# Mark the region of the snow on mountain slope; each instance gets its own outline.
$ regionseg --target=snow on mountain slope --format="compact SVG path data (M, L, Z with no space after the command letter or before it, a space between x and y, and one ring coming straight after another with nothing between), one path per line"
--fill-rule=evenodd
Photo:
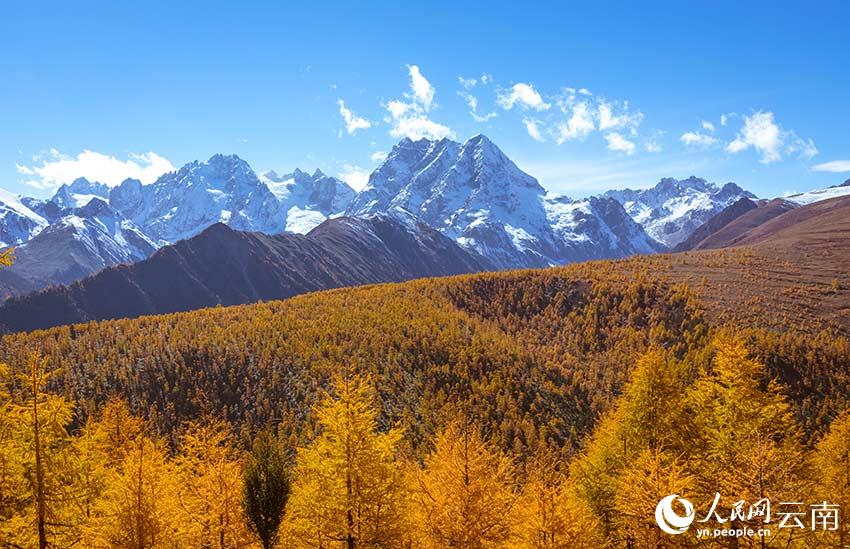
M809 191L810 192L800 193L784 197L784 199L799 205L805 205L827 199L850 195L850 178L846 181L839 185L829 187L825 189Z
M196 161L185 165L178 171L167 173L149 185L143 185L136 180L128 179L109 193L110 204L144 230L149 236L160 244L170 243L196 235L214 223L222 222L238 230L259 231L271 234L285 231L285 215L277 198L257 176L245 161L234 155L228 156L217 154L205 162Z
M48 220L28 206L25 199L0 189L0 247L19 244L28 240L37 234L49 224Z
M0 291L5 297L41 289L47 286L72 282L109 266L121 263L130 263L146 258L157 249L157 245L140 229L101 199L96 197L83 207L70 210L31 239L17 247L15 263L9 268L0 271Z
M734 183L728 183L721 188L703 179L693 176L684 180L665 178L651 188L639 190L626 189L605 192L603 196L617 200L625 209L635 222L640 224L651 237L668 247L673 247L688 238L690 234L716 214L741 198L757 198L753 194L742 189Z
M342 213L357 193L341 180L327 176L318 169L311 175L298 169L292 173L281 176L273 171L268 171L260 175L260 179L277 198L285 215L285 231L305 234L329 217Z
M89 203L93 198L108 199L110 188L105 184L97 182L91 182L85 178L80 177L69 184L62 184L54 195L50 200L61 208L77 208L82 207Z
M477 135L462 144L446 139L437 141L404 139L395 146L386 159L370 176L368 184L354 199L346 211L346 215L359 216L377 213L405 211L491 261L500 268L545 266L596 258L614 257L656 251L658 247L615 201L603 198L575 201L568 198L548 195L536 179L521 171L499 148L483 135Z

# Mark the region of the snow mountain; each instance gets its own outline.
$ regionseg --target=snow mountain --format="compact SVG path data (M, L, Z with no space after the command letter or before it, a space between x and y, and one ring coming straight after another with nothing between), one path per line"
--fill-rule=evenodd
M37 234L50 223L44 216L31 207L37 205L39 201L32 199L23 198L0 189L0 247L4 247L19 244L28 240Z
M478 134L462 144L448 139L415 141L405 138L394 147L385 160L370 176L367 186L354 198L345 213L349 216L406 212L458 242L462 247L476 252L499 268L540 267L590 259L620 257L638 253L650 253L661 249L615 200L602 197L580 200L550 194L531 176L522 171L488 137Z
M82 207L89 203L92 199L97 198L107 200L109 195L110 189L106 184L98 182L92 182L85 178L79 178L68 184L62 184L54 195L49 201L61 208L77 208Z
M311 175L296 168L294 172L282 176L273 171L264 172L259 178L278 200L285 215L284 231L305 234L328 218L343 213L357 193L343 181L326 175L318 169Z
M786 200L798 205L805 205L837 197L850 195L850 178L841 184L831 186L825 189L815 190L803 193L799 193L783 197Z
M213 224L222 222L238 230L272 233L282 232L285 227L280 203L244 160L234 155L226 156L218 153L205 162L195 161L185 165L177 171L164 174L151 184L143 186L138 180L128 179L110 191L109 203L148 234L153 240L162 245L194 236Z
M41 289L50 285L73 282L105 267L122 263L132 263L148 257L158 247L143 231L100 198L93 198L83 207L66 210L63 215L32 238L16 247L14 265L0 271L0 293L5 296L13 295Z
M667 247L671 248L684 241L700 226L724 209L742 198L756 199L755 195L730 182L721 187L702 179L693 176L687 179L664 178L652 188L637 190L630 189L607 191L603 196L614 199L622 205L634 221L640 224L650 236Z

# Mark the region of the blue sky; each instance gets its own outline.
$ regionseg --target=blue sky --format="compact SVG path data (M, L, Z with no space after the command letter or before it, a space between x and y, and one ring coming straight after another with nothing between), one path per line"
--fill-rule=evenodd
M239 154L257 170L320 169L358 184L402 135L449 135L461 141L482 132L549 189L578 197L611 188L650 186L663 176L684 177L694 174L718 182L734 181L764 197L840 183L850 176L850 100L850 6L838 2L582 3L438 3L372 2L365 5L334 3L287 5L276 2L10 2L5 2L0 34L0 188L45 197L60 180L83 174L113 181L131 174L150 181L162 170L220 152Z

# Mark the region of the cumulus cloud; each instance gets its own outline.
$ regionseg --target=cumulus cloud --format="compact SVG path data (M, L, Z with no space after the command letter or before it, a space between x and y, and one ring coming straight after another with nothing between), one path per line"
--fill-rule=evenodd
M570 118L558 125L558 134L556 140L559 145L566 141L572 139L582 138L588 135L596 129L592 111L588 103L584 102L579 102L573 106Z
M389 134L396 138L407 137L414 140L425 138L432 139L440 139L454 136L454 132L448 127L433 121L428 118L423 108L418 104L399 101L391 101L387 106L392 126Z
M515 106L525 109L533 109L539 111L544 111L550 109L550 104L545 102L540 94L534 88L531 84L521 83L516 83L510 89L500 91L497 97L497 104L506 110L510 110Z
M523 119L523 121L527 131L529 135L535 140L539 142L545 142L545 139L542 135L539 126L540 122L536 120L529 118Z
M433 121L428 116L436 91L422 74L417 65L409 65L410 83L410 93L405 94L405 98L409 101L395 100L391 101L385 105L388 115L386 120L391 126L390 135L396 138L407 137L414 140L425 138L432 139L440 139L448 137L454 137L454 132L446 126Z
M122 160L113 156L89 150L85 150L75 156L64 155L52 148L46 157L33 159L42 163L38 165L30 166L16 164L18 173L26 176L25 184L41 189L54 189L63 183L68 183L80 177L114 186L129 178L137 179L144 183L151 183L164 173L176 170L170 161L156 153L129 154L127 160Z
M785 131L775 120L774 112L758 111L749 116L743 115L744 124L733 141L729 142L726 147L727 152L734 154L753 148L761 155L760 162L766 164L774 163L782 159L784 155L796 154L809 160L819 152L811 139L805 140L801 139L792 131Z
M408 65L409 74L411 79L411 90L416 101L423 106L426 111L430 109L435 93L435 89L431 84L421 73L418 65Z
M694 147L699 147L706 148L715 145L718 141L715 137L698 132L686 132L680 136L680 141L687 146Z
M644 115L640 112L630 112L627 101L623 105L620 114L614 114L614 109L617 105L613 105L602 98L597 105L599 125L599 130L602 131L619 128L627 128L633 131L639 126Z
M713 133L715 131L715 127L714 124L708 121L703 120L701 123L702 128L705 130Z
M562 95L557 98L558 111L567 117L556 124L557 130L555 137L558 144L562 144L566 141L574 139L582 139L595 131L611 133L621 137L628 135L632 137L638 137L638 129L643 119L643 112L632 110L628 101L610 100L600 96L593 96L587 89L564 88ZM614 136L615 146L623 144ZM660 147L649 146L654 150ZM625 140L632 144L632 140Z
M725 127L731 119L737 116L737 114L735 113L725 113L720 115L720 124Z
M635 146L635 142L630 141L619 133L615 132L610 132L605 135L609 150L617 152L622 152L628 155L634 154Z
M369 179L370 172L367 170L355 165L347 164L343 166L343 170L339 173L337 177L346 183L356 191L359 191L366 187Z
M351 110L347 108L343 100L339 98L338 103L340 115L342 116L348 134L353 135L357 130L370 128L372 124L370 121L364 118L356 116Z
M812 167L812 171L837 173L850 172L850 160L836 160L818 164Z

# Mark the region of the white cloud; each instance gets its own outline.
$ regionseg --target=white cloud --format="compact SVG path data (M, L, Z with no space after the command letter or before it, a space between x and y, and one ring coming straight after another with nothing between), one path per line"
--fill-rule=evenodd
M781 149L783 140L781 130L774 120L774 114L770 112L757 112L750 116L744 116L744 125L734 140L727 145L726 150L731 153L739 153L753 146L762 156L761 162L767 164L781 160Z
M804 140L800 139L792 132L789 145L787 146L786 151L789 154L796 154L805 159L810 160L819 153L812 139Z
M566 141L571 139L582 138L594 131L595 125L590 107L587 102L581 102L572 106L572 113L570 118L565 122L559 124L558 129L557 143L561 144Z
M484 115L480 115L474 112L470 112L471 115L476 122L486 122L498 116L498 113L494 112L491 112Z
M592 93L586 88L580 88L577 93L581 95L588 96L592 96Z
M411 79L411 90L413 94L414 100L421 104L426 111L430 109L435 93L435 89L425 77L421 73L418 65L408 65L409 74Z
M610 132L605 135L605 138L608 144L608 149L617 152L623 152L629 155L633 154L635 148L635 144L616 132Z
M714 124L708 121L702 120L701 125L703 129L713 133L715 131L715 127Z
M41 160L41 165L35 167L16 164L17 172L28 177L25 183L40 189L52 189L81 177L115 186L128 178L138 179L144 183L151 183L161 175L176 170L169 160L153 152L138 154L129 154L127 160L121 160L115 157L86 149L75 157L64 155L52 148L45 159L34 157L35 161Z
M465 78L462 76L458 76L458 80L461 86L466 89L470 89L476 86L478 80L474 78Z
M850 172L850 160L836 160L818 164L812 167L812 171L824 172L839 173Z
M462 97L469 107L469 113L476 122L486 122L497 116L497 112L493 112L482 115L478 114L477 110L478 106L478 101L477 97L469 93L463 91L459 91L458 94Z
M356 191L362 190L367 184L371 173L367 170L359 167L359 166L347 164L343 166L343 170L336 176L350 186Z
M735 154L753 147L761 156L760 162L766 164L776 162L782 159L783 155L797 154L803 158L810 159L816 155L818 151L812 139L804 140L798 137L795 132L783 130L776 121L773 112L758 111L749 116L743 115L744 124L733 141L727 144L726 151Z
M597 107L600 131L625 127L634 130L639 126L644 115L640 112L630 113L628 107L628 103L624 103L620 114L614 114L612 110L618 106L613 105L601 98Z
M353 135L358 129L369 129L373 124L368 120L364 118L356 116L351 110L347 108L343 100L339 99L338 101L339 111L344 121L347 133Z
M411 94L404 95L412 101L392 100L384 106L388 112L386 121L391 124L390 135L396 138L407 137L414 140L425 138L431 139L454 138L454 132L446 126L433 121L429 118L427 113L431 106L436 90L424 77L416 65L409 65Z
M386 151L376 151L371 154L370 158L373 163L381 163L387 158L388 154Z
M539 122L535 120L530 118L525 118L523 122L529 135L535 140L539 142L545 142L545 138L541 134L539 126Z
M482 85L487 85L493 82L493 76L487 73L483 73L480 78L480 81Z
M716 138L699 132L686 132L680 136L680 141L687 146L694 147L709 147L715 145L718 141Z
M532 85L523 83L516 83L507 91L500 91L497 97L497 104L506 110L511 110L516 104L524 109L533 109L539 111L544 111L550 108L550 104L545 102L540 94L536 91Z
M477 97L469 93L459 91L458 94L465 100L471 111L476 111L478 104Z
M414 140L425 138L432 139L440 139L448 137L454 137L454 132L448 127L435 122L429 119L421 106L415 103L406 103L399 101L392 101L387 105L392 125L390 135L396 138L407 137Z
M644 151L651 153L659 153L663 151L663 146L653 139L644 143Z
M720 115L720 124L725 127L731 119L737 116L737 114L735 113L725 113Z

